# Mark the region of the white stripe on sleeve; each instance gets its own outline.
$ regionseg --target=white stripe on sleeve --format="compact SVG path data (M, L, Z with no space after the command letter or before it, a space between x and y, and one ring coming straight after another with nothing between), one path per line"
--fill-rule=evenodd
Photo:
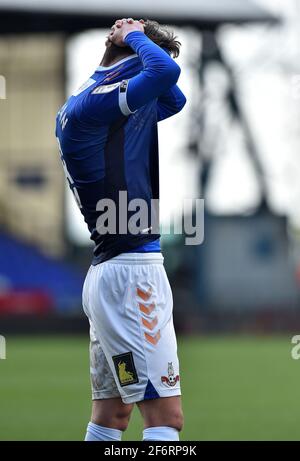
M127 94L128 80L123 80L120 85L119 90L119 106L122 113L126 116L128 116L137 111L131 111L128 106L127 99Z

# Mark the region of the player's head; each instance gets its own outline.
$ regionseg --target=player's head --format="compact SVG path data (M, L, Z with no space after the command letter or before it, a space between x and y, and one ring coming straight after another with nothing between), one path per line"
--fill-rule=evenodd
M173 31L166 26L167 25L162 25L155 21L147 20L145 23L144 31L147 36L155 43L159 46L168 50L171 55L175 58L179 56L181 43L177 39Z
M173 31L168 26L159 24L157 21L149 20L144 21L144 32L154 43L163 48L164 48L175 58L179 56L181 43L177 39ZM113 52L114 54L118 53L134 54L133 50L129 47L122 47L117 46L108 39L105 44L107 48L110 48L110 52Z

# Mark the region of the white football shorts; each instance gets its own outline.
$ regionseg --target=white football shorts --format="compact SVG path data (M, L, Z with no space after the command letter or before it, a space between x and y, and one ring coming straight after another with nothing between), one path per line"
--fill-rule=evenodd
M127 253L95 266L91 266L86 277L83 290L83 308L90 321L90 363L92 394L93 400L121 397L124 403L132 403L150 399L180 395L179 366L177 354L177 346L172 314L173 302L171 288L163 264L163 256L159 253Z

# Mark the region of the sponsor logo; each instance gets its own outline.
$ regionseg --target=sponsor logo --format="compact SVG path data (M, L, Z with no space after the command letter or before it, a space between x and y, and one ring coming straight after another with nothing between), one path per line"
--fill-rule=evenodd
M85 90L91 86L97 81L89 77L89 79L80 86L73 94L73 96L77 96L78 95Z
M133 358L132 352L128 352L123 354L117 355L112 357L117 375L121 386L125 386L139 382Z
M176 385L176 384L180 379L179 375L177 375L175 376L174 368L172 362L168 362L168 376L162 376L161 378L161 382L165 385L169 387L172 387Z
M112 91L120 86L120 82L116 82L118 83L115 83L107 85L101 85L95 88L91 93L92 94L103 94L108 93Z

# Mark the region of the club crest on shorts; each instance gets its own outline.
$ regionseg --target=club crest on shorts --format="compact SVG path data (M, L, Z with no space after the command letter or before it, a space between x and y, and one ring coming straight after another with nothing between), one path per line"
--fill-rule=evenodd
M112 357L119 382L122 387L127 385L134 384L139 382L134 362L132 352L128 352L123 354L117 355Z
M167 386L172 387L176 385L176 384L180 379L179 375L177 375L175 376L174 368L172 362L168 362L168 376L162 376L161 378L161 382Z

